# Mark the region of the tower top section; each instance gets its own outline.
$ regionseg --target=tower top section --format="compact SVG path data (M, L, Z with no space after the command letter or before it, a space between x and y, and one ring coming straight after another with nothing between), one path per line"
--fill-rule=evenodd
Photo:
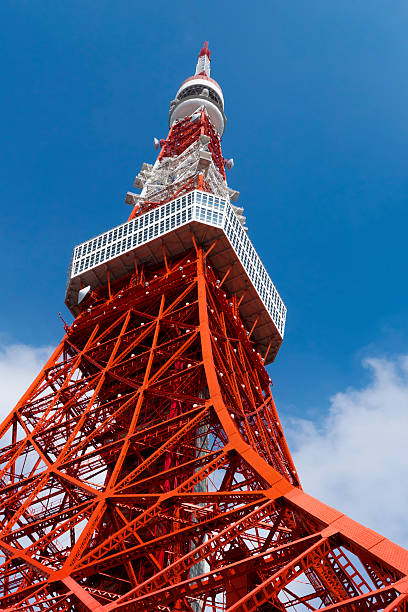
M133 207L128 221L75 247L68 278L66 303L75 316L85 308L84 296L141 269L147 274L159 269L167 259L171 262L200 246L208 253L207 264L211 266L218 287L222 286L229 313L236 298L244 333L250 337L254 351L264 356L265 364L273 360L283 340L286 315L286 308L248 236L243 206L234 204L239 199L239 192L228 186L226 172L234 166L232 158L227 160L223 156L220 139L225 126L224 103L221 88L210 76L210 52L206 42L200 51L195 75L184 81L171 105L170 116L170 130L166 139L154 138L153 143L159 153L154 164L144 163L134 182L134 188L141 189L140 193L127 192L125 202Z
M226 118L224 112L224 99L221 87L215 80L210 77L211 65L211 52L206 41L200 51L194 76L188 77L182 84L178 90L175 99L170 103L169 120L170 127L177 121L192 115L199 108L204 106L215 128L220 136L224 133Z

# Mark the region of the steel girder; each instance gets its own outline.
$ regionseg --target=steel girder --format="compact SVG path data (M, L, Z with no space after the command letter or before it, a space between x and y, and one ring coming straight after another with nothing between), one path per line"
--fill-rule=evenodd
M0 609L36 612L44 610L121 610L233 611L274 610L406 610L408 586L408 552L307 495L301 489L270 391L270 381L260 356L240 320L238 296L226 295L221 278L217 279L211 265L211 252L198 247L176 261L166 261L162 269L136 269L134 274L92 293L51 358L0 428L1 529L0 536Z

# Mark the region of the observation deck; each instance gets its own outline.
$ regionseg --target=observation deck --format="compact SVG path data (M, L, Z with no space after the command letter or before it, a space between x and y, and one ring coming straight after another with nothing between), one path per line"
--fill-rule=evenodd
M192 234L199 245L208 246L216 241L210 255L211 265L220 279L230 269L223 285L230 294L241 296L240 314L248 331L258 319L251 336L262 356L270 347L265 363L273 361L283 340L286 316L286 308L282 300L232 206L228 200L199 190L194 190L169 202L165 203L75 247L69 269L65 303L74 315L79 312L78 293L81 287L90 286L93 290L107 283L107 268L112 281L134 271L134 257L138 264L157 265L163 261L163 243L168 257L174 257L193 247Z

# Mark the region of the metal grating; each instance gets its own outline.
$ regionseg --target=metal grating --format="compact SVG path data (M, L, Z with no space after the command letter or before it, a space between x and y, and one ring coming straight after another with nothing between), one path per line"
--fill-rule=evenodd
M284 334L286 315L286 308L280 296L231 205L226 199L199 190L195 190L189 193L157 207L151 211L137 217L75 247L68 276L68 284L76 277L128 253L189 223L196 222L222 229L253 286L282 338Z

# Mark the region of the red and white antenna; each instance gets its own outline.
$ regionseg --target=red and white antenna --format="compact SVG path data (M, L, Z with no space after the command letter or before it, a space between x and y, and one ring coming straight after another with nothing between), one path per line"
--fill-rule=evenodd
M199 109L204 106L214 127L219 135L223 135L226 119L224 112L224 100L222 90L220 86L214 79L210 77L210 63L211 52L208 47L207 40L200 51L196 68L194 75L189 77L182 83L177 92L175 99L171 101L170 106L169 121L170 127L177 121L192 115Z
M209 78L210 76L211 65L210 67L211 60L210 57L212 52L208 48L208 43L206 40L200 52L198 59L195 74L196 75L205 73Z

